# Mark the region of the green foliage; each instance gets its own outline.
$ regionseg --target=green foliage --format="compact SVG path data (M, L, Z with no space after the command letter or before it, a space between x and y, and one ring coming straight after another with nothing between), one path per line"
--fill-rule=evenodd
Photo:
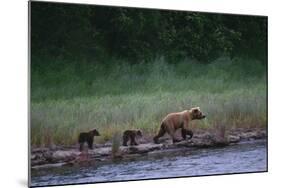
M211 128L219 124L229 127L255 127L267 125L267 109L266 66L258 61L241 59L231 60L227 58L221 58L207 65L199 64L193 61L187 60L171 65L161 58L149 63L133 64L117 61L110 62L111 66L92 63L79 64L68 62L60 62L60 66L53 67L50 60L50 66L32 69L31 108L31 142L33 146L56 144L71 145L76 143L79 132L97 128L101 134L95 142L103 143L113 139L114 134L130 128L140 128L147 134L153 136L158 130L161 119L168 113L182 110L199 105L208 116L204 121L196 121L191 124L195 128Z
M267 78L267 18L258 16L245 16L175 11L68 4L42 2L31 2L31 142L33 146L47 146L55 144L71 145L77 143L77 134L96 127L102 134L96 141L102 143L112 140L117 143L113 135L125 129L134 128L139 128L151 136L158 130L161 119L169 112L184 110L193 106L200 106L208 115L207 120L194 122L192 126L206 128L222 125L227 127L246 126L266 126L267 120L267 90L266 86Z
M49 57L76 60L97 60L97 62L103 61L106 56L114 57L114 59L124 59L132 63L137 63L145 61L149 62L158 57L163 56L170 61L177 62L188 57L195 59L204 63L208 63L223 55L254 57L266 62L267 58L267 17L214 14L189 12L114 7L63 4L40 2L31 2L31 24L32 28L31 39L32 57Z

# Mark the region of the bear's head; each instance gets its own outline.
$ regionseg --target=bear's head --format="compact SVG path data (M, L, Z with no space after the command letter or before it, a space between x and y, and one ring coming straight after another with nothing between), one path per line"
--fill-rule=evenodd
M137 130L136 135L140 137L142 137L142 131L141 130Z
M91 130L90 133L94 136L100 136L100 133L95 129Z
M193 108L192 108L189 110L192 118L193 120L196 119L202 119L206 117L206 115L202 113L199 107L195 107Z

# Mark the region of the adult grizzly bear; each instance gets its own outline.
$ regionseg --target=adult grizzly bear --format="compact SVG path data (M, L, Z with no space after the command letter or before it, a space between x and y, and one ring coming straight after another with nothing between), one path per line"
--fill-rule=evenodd
M191 130L188 130L189 122L192 120L198 119L202 119L206 117L206 115L205 115L201 112L199 107L195 107L188 110L186 110L181 112L171 113L166 116L162 121L160 129L158 133L159 134L154 137L154 143L159 143L158 139L163 136L166 132L172 137L173 141L173 143L181 141L175 138L175 131L180 128L182 128L182 131L181 131L183 139L186 139L186 135L190 135L190 138L192 138L193 134Z

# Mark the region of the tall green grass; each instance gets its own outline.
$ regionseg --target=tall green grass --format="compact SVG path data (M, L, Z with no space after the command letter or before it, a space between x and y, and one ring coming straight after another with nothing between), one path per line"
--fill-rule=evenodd
M227 58L221 58L210 64L206 65L187 60L173 64L165 62L162 58L150 63L132 64L115 60L102 64L88 62L70 63L65 62L45 63L45 66L32 68L31 99L31 145L36 146L47 146L51 144L62 145L71 145L76 143L79 132L97 128L102 135L95 141L102 143L111 140L115 133L131 128L138 128L143 130L145 134L152 136L157 132L162 118L168 113L187 109L196 106L200 106L202 111L208 115L205 120L192 122L192 127L211 128L219 125L223 125L229 128L236 127L258 127L267 125L267 83L266 66L257 61L243 59L231 60Z

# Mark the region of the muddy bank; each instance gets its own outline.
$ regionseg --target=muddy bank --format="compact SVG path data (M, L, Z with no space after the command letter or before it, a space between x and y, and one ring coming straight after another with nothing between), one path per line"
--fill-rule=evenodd
M199 130L195 131L194 137L190 140L183 141L173 144L168 137L160 139L161 144L155 144L151 141L147 140L142 140L138 146L127 146L129 147L120 146L118 151L112 154L112 146L110 143L104 144L96 144L94 150L79 152L77 146L69 147L40 148L33 148L31 152L31 163L32 169L66 166L81 165L93 165L96 163L104 163L111 162L114 160L126 160L154 154L172 150L184 150L200 148L223 147L245 141L248 141L260 139L264 139L267 137L265 129L260 129L257 128L253 129L234 129L224 132L220 131L216 132Z

